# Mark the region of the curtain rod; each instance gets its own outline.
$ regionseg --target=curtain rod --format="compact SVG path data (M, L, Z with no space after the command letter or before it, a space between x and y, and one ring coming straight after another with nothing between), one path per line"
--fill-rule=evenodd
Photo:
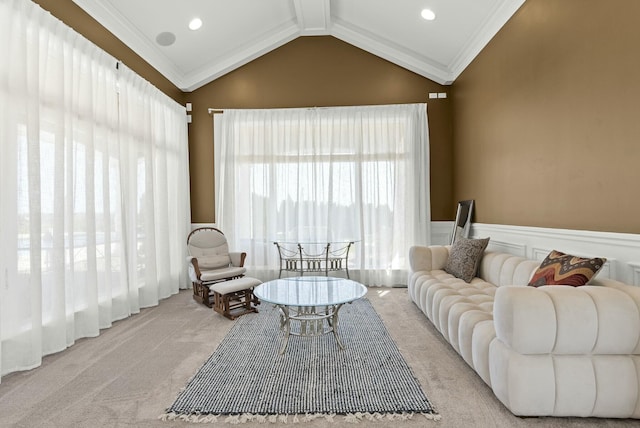
M224 113L224 109L216 108L208 108L208 113L211 114L222 114ZM317 107L313 106L315 107L306 107L307 110L326 109L331 108L333 107Z
M208 108L208 113L211 114L222 114L224 113L224 109L218 108ZM317 107L319 106L314 106L312 107L303 107L301 108L306 108L308 110L317 110L334 108L337 106L325 106ZM439 93L434 95L438 95L438 98L446 98L446 94L445 92L444 94L445 96L441 97Z

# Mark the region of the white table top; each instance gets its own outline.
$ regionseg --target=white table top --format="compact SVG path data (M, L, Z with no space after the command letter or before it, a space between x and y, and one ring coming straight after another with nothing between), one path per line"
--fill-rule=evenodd
M278 305L291 306L313 306L336 305L351 302L364 296L367 291L365 286L357 282L348 279L329 277L304 276L284 278L266 282L257 286L254 290L254 294L261 300Z

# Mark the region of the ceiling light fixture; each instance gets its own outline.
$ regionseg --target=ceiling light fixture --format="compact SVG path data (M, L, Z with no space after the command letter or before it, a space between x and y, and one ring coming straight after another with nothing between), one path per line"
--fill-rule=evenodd
M176 40L176 35L170 32L160 32L156 37L156 42L161 46L169 46L173 44Z
M199 18L193 18L189 23L189 28L192 30L198 30L202 25L203 24L201 19Z
M430 21L434 20L436 16L434 12L432 10L428 9L423 9L421 13L422 18L423 18Z

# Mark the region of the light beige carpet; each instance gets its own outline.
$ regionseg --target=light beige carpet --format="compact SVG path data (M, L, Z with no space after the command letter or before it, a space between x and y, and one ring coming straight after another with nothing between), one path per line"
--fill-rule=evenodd
M82 340L64 352L46 357L42 366L34 370L6 375L0 384L0 427L167 427L201 427L208 426L177 421L161 421L157 418L175 399L178 393L215 349L234 322L193 301L188 290L161 302L158 307L145 309L139 314L119 322L96 338ZM370 288L367 296L383 319L390 333L430 399L442 417L441 421L431 421L419 416L407 421L360 423L364 426L403 428L409 427L639 427L640 421L604 419L557 418L517 418L507 411L484 383L443 339L417 307L408 300L406 289L388 288ZM313 428L354 426L337 418L332 424L323 420L287 425ZM242 426L248 427L286 426L282 423L264 424L254 422ZM211 426L232 426L219 423Z

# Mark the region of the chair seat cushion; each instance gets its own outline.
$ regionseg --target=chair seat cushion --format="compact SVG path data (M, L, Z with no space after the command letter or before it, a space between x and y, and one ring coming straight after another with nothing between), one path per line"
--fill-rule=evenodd
M257 279L249 277L243 277L236 279L227 281L223 281L215 284L210 287L211 291L216 292L220 294L226 294L234 292L248 289L261 284L261 281Z
M234 267L232 266L219 269L205 270L201 270L201 274L200 278L203 282L219 280L225 278L243 275L246 271L246 268L242 267Z

